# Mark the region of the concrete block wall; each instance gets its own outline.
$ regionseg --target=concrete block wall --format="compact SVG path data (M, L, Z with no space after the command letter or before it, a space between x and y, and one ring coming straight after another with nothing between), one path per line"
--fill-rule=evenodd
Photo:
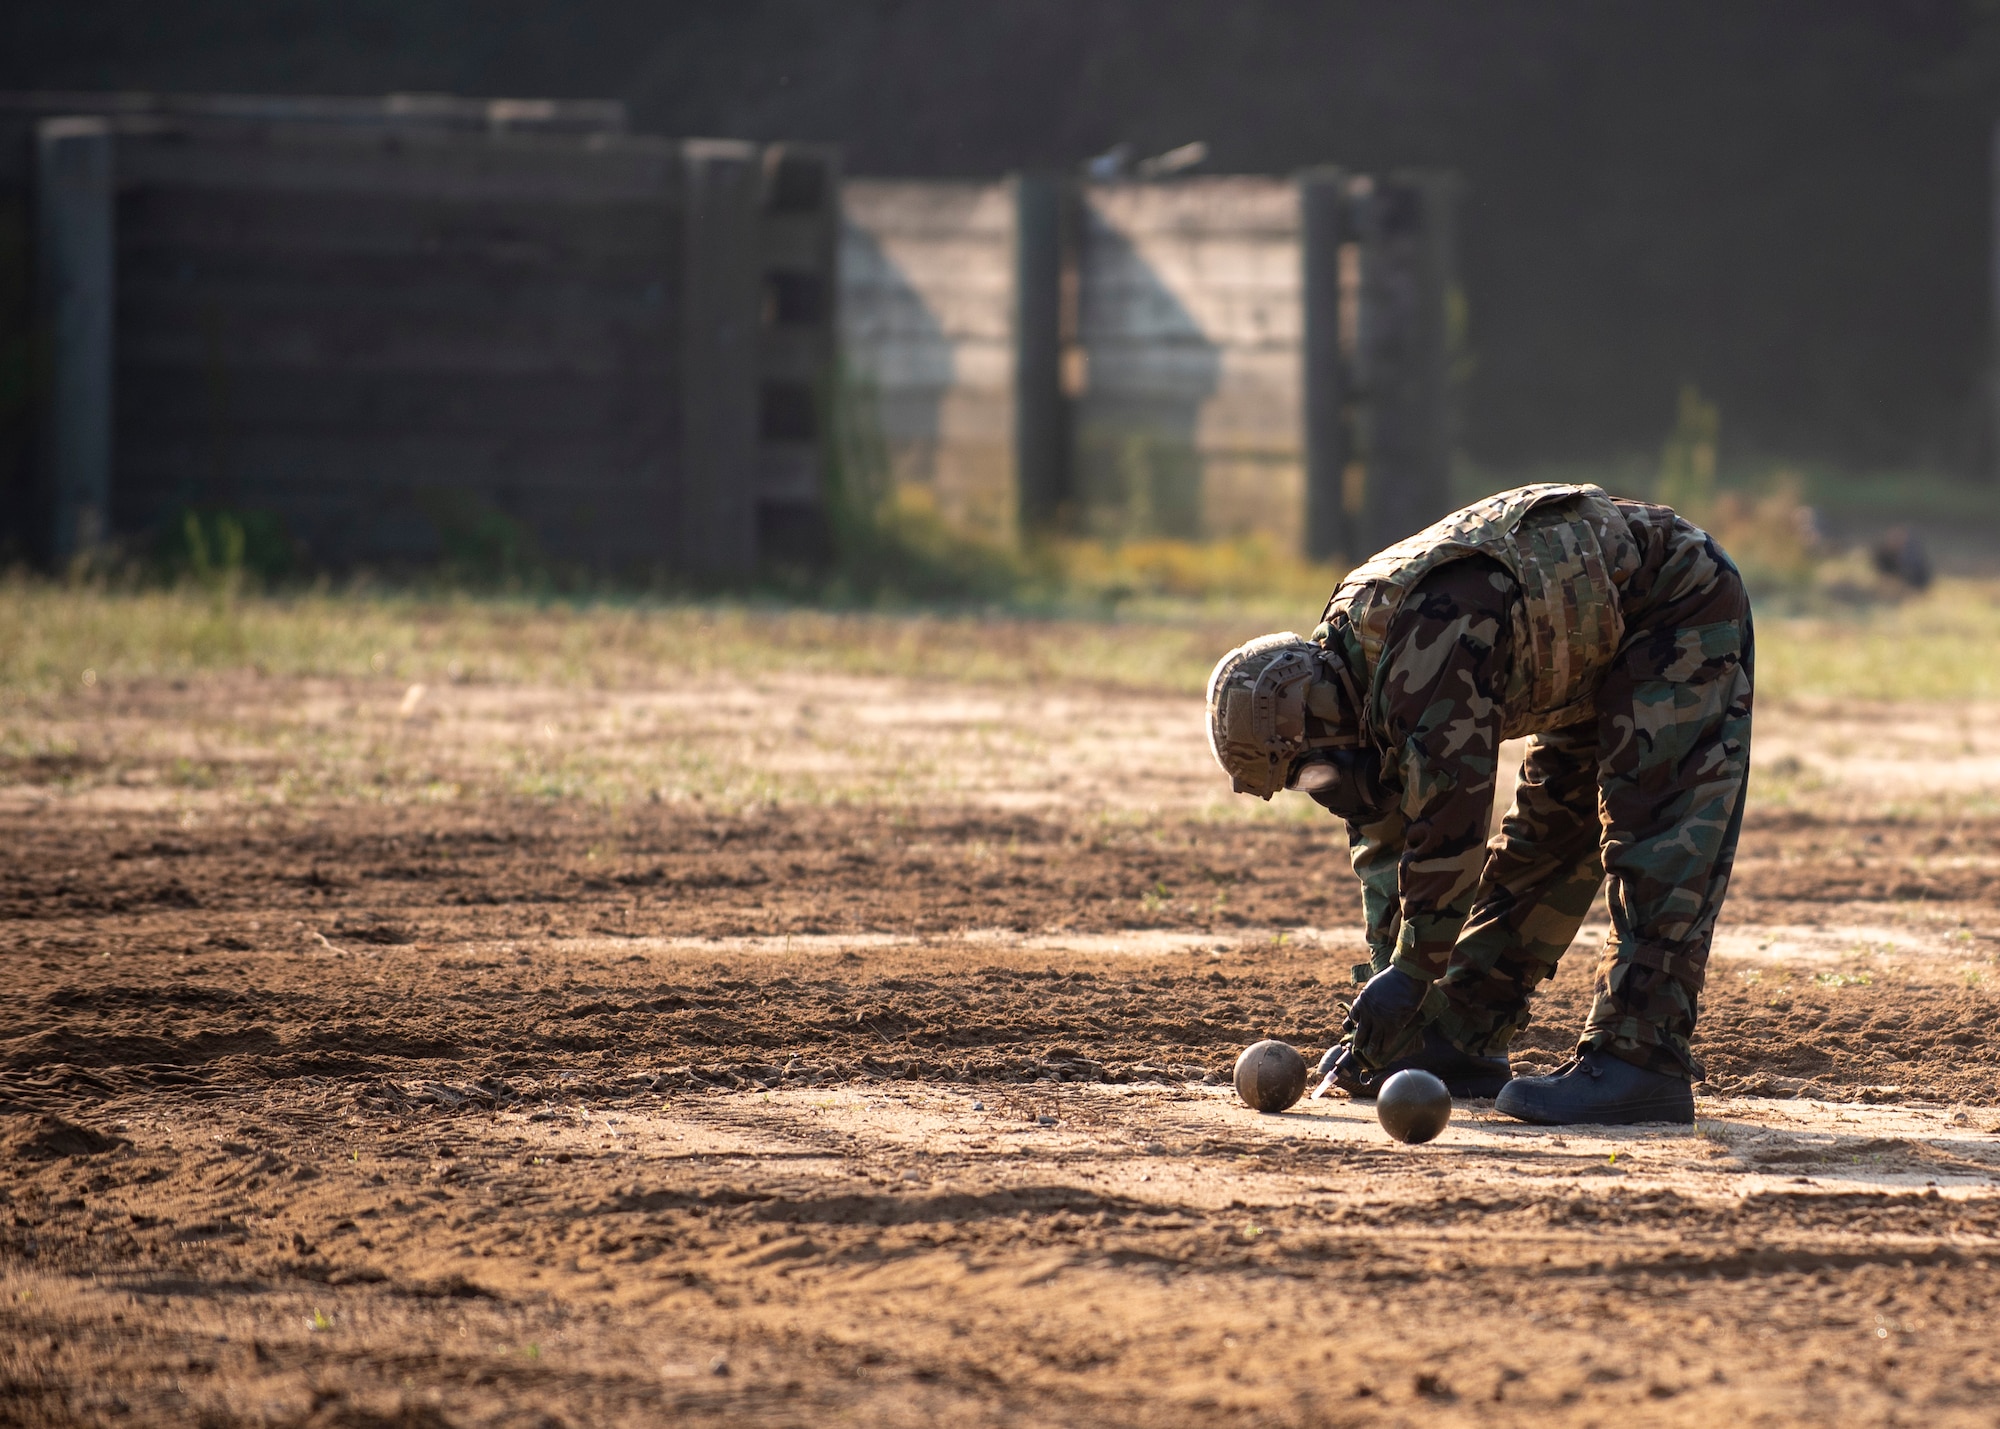
M1442 513L1448 493L1450 186L1429 176L1212 177L1086 185L1067 178L845 182L831 148L630 136L616 106L528 101L0 95L0 554L59 562L95 539L140 541L192 506L274 512L322 563L424 562L449 548L452 523L504 517L555 560L605 570L737 576L770 559L813 560L827 554L829 418L866 431L880 470L852 470L980 537L1005 543L1042 528L1124 539L1260 536L1301 555L1360 557Z
M1095 184L1021 177L1003 182L851 181L845 190L840 269L847 399L880 434L890 479L968 533L1004 541L1041 526L1114 540L1264 538L1280 551L1317 558L1361 558L1449 509L1450 400L1447 313L1451 281L1449 183L1423 174L1382 180L1317 169L1293 179L1228 176Z
M414 115L390 103L222 100L134 109L115 95L83 120L38 114L30 96L0 108L18 147L0 175L43 218L25 249L38 294L30 332L14 335L42 369L29 413L0 409L0 435L39 434L8 495L13 550L60 564L91 536L138 546L190 507L277 515L317 565L424 563L509 525L552 561L607 572L738 577L765 560L824 554L820 417L834 349L838 158L826 147L633 137L599 109L463 100ZM98 303L116 316L98 332L63 298L94 234L111 248ZM79 125L102 137L109 182L79 189L62 165ZM107 372L107 392L82 379Z
M1104 536L1209 539L1259 534L1288 549L1301 550L1305 527L1305 448L1301 396L1304 383L1301 230L1296 185L1276 178L1218 177L1173 182L1088 185L1081 190L1080 303L1076 335L1073 491L1085 531Z
M677 292L688 241L679 220L689 179L674 144L633 139L580 154L565 140L236 129L192 131L178 124L119 134L114 530L132 534L155 528L189 505L273 511L318 559L336 563L428 561L491 511L522 525L549 557L636 568L674 565L683 524L706 521L708 544L733 537L679 480L684 417L658 395L675 390L683 362L675 338L698 316Z
M1022 507L1020 464L1016 447L1019 182L888 181L855 179L843 186L839 278L845 398L859 405L858 421L873 427L889 470L858 475L862 479L884 479L961 530L1005 543L1019 535Z

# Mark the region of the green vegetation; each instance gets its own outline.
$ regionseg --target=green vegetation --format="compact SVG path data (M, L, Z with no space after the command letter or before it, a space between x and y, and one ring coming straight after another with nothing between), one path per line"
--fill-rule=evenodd
M1138 444L1110 464L1123 468L1135 495L1135 517L1123 533L1084 532L1074 512L1046 512L1047 524L1016 541L964 531L942 518L930 487L898 479L889 445L875 420L880 406L866 375L843 366L835 373L825 408L823 459L831 543L830 560L820 568L767 573L789 597L807 603L838 606L940 603L999 605L1018 613L1103 616L1166 602L1179 610L1207 603L1233 615L1251 607L1268 612L1266 620L1312 624L1339 571L1333 566L1311 563L1255 535L1202 543L1160 537L1149 515L1158 488L1176 485L1154 469L1173 460Z
M1198 690L1219 647L1262 630L1265 620L1194 615L1178 620L1057 620L985 615L844 613L775 604L522 599L348 592L245 596L220 604L198 587L123 591L20 580L0 584L0 691L51 692L93 673L93 680L108 683L236 670L272 675L547 684L629 688L668 684L709 673L762 674L776 669L904 676L955 682L1074 682L1150 690Z
M1690 385L1684 386L1679 396L1676 425L1663 449L1659 474L1655 487L1655 499L1686 513L1708 507L1715 500L1717 481L1717 448L1720 426L1719 409Z
M1826 613L1761 618L1757 630L1758 688L1766 698L1818 697L1881 700L1943 700L2000 698L2000 586L1991 582L1943 581L1927 595Z
M210 673L657 690L715 673L757 678L782 670L906 677L957 684L1042 685L1195 695L1222 650L1273 628L1309 629L1338 574L1251 538L1200 545L1168 540L1106 542L1045 535L1011 548L956 532L891 479L885 443L855 415L873 410L867 401L838 401L828 429L833 549L829 565L773 574L763 596L720 599L598 590L556 580L520 528L485 507L440 505L430 514L446 537L447 559L428 585L285 586L294 547L280 524L247 512L183 511L144 572L82 574L66 582L0 578L0 700L18 701L88 684L180 679ZM1819 538L1807 507L1824 491L1858 502L1863 491L1781 470L1752 483L1718 474L1719 411L1689 387L1654 467L1595 475L1612 487L1663 495L1714 531L1743 567L1758 599L1759 693L1769 698L1967 699L2000 697L2000 582L1947 581L1918 596L1876 576L1861 553L1838 554ZM1978 493L1901 485L1905 505L1971 500Z
M1051 617L1006 613L834 611L778 603L439 596L357 590L238 596L201 584L130 590L14 578L0 583L0 691L14 697L55 692L85 678L106 684L244 670L271 675L649 688L710 674L769 675L775 668L921 678L943 682L1098 686L1158 693L1198 694L1214 659L1229 645L1270 628L1308 628L1320 597L1287 603L1153 595L1126 601L1117 617ZM1761 613L1758 630L1759 688L1764 698L1959 699L2000 697L2000 584L1947 580L1925 596L1833 603L1807 614Z

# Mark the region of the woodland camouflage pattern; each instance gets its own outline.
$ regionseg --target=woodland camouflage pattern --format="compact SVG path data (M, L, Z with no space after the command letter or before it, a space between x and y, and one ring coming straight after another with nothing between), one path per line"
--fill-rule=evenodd
M1503 737L1513 738L1573 723L1587 716L1597 684L1619 649L1624 631L1622 590L1641 561L1636 543L1616 503L1598 487L1546 484L1518 488L1479 501L1384 551L1348 573L1327 604L1321 622L1346 624L1369 672L1378 674L1391 623L1411 591L1435 570L1473 554L1488 558L1506 572L1520 598L1510 603L1505 616L1516 658L1509 663L1503 696Z
M1699 1077L1690 1047L1715 919L1724 897L1738 839L1750 754L1752 646L1750 608L1738 572L1711 538L1664 507L1617 501L1630 552L1616 552L1622 639L1580 692L1534 691L1536 646L1514 562L1468 553L1435 565L1402 592L1371 663L1352 623L1338 618L1314 634L1372 675L1361 718L1384 753L1383 779L1396 795L1380 813L1348 821L1352 863L1362 882L1371 964L1354 969L1358 982L1389 964L1434 983L1419 1022L1388 1045L1355 1049L1373 1066L1402 1054L1431 1019L1467 1052L1501 1054L1528 1019L1528 996L1553 973L1608 874L1613 931L1596 973L1596 997L1580 1042L1658 1070ZM1532 690L1543 703L1586 712L1533 735L1513 806L1488 847L1498 743L1518 726Z

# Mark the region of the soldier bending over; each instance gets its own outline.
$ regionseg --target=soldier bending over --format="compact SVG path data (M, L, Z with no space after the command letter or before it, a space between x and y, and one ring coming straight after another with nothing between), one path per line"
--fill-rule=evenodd
M1693 1036L1710 944L1738 842L1750 755L1753 655L1750 607L1738 571L1713 539L1665 507L1610 498L1596 486L1540 485L1503 493L1470 506L1354 569L1333 594L1311 639L1272 634L1234 650L1217 665L1207 690L1211 747L1237 793L1301 790L1347 821L1352 864L1362 883L1370 964L1354 969L1362 987L1321 1069L1352 1094L1368 1097L1388 1073L1415 1065L1439 1074L1457 1096L1498 1096L1497 1109L1533 1123L1693 1121ZM1553 1075L1509 1079L1508 1045L1528 1021L1531 994L1552 975L1608 874L1611 928L1576 1057ZM1531 736L1512 807L1488 843L1498 747L1504 738Z

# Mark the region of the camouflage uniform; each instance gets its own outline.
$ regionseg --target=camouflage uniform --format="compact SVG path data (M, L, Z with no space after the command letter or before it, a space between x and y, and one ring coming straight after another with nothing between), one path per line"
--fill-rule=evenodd
M1608 873L1612 926L1581 1043L1655 1070L1699 1078L1690 1046L1712 933L1734 859L1749 763L1752 657L1750 608L1737 570L1711 538L1664 507L1606 499L1593 488L1603 568L1613 585L1579 579L1576 590L1615 590L1621 629L1595 632L1603 654L1579 659L1580 643L1561 648L1565 626L1577 626L1576 600L1525 599L1523 585L1543 579L1525 540L1504 559L1473 549L1432 562L1383 609L1369 610L1371 570L1389 569L1404 544L1351 574L1313 637L1355 669L1369 671L1360 719L1382 756L1388 806L1348 823L1352 863L1362 882L1370 965L1354 969L1358 982L1391 965L1433 984L1420 1019L1390 1046L1357 1048L1372 1066L1403 1054L1430 1020L1468 1053L1499 1056L1528 1019L1528 1000L1567 949ZM1498 746L1505 736L1532 733L1513 805L1488 843ZM1549 637L1570 657L1564 677L1549 681Z

